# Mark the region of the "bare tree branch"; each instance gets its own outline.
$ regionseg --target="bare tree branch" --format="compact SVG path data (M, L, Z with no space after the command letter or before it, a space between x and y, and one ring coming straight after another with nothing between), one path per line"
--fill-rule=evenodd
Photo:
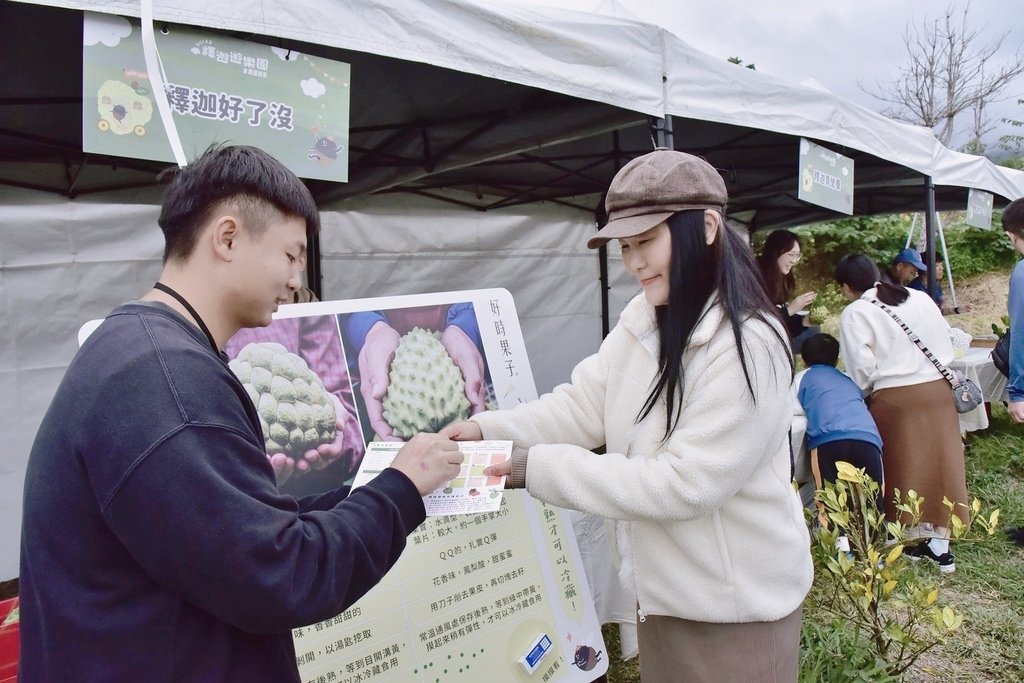
M877 91L863 90L887 105L883 113L898 119L932 128L939 140L948 146L955 133L958 116L969 111L973 119L970 130L974 142L980 144L981 137L993 129L984 115L987 105L1002 100L1001 96L1009 85L1024 72L1024 54L1018 51L1009 62L999 63L994 59L1009 34L1008 30L986 43L982 43L979 31L969 26L970 3L958 14L951 3L941 18L923 21L920 27L907 24L903 38L908 62L900 68L895 79L876 83Z

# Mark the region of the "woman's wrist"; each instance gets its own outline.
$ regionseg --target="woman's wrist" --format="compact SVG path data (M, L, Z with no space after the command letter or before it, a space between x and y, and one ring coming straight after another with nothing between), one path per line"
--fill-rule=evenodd
M509 487L515 489L521 489L526 487L526 481L527 461L529 453L527 449L516 447L513 451L511 458L512 462L511 471L509 478Z

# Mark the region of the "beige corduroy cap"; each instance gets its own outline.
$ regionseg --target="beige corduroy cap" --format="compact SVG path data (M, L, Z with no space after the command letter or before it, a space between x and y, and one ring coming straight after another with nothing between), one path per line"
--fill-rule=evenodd
M723 209L728 198L724 181L715 168L702 159L693 155L668 149L659 149L631 161L618 171L611 183L605 201L608 223L588 240L587 247L598 248L609 240L638 235L654 227L679 211L694 209Z

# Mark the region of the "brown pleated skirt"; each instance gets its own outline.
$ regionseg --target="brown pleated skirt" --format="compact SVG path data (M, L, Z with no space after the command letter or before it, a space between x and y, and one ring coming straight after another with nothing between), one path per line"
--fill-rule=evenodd
M944 378L926 383L878 390L871 395L870 410L883 440L882 459L886 490L885 494L886 516L893 521L898 517L893 502L893 490L898 488L904 497L911 488L923 498L920 526L910 531L909 535L947 537L950 524L950 512L942 503L944 497L957 504L956 513L966 522L966 506L968 502L965 474L964 450L960 435L958 418L948 382ZM909 523L905 516L900 520L905 524Z
M799 647L802 612L802 605L788 616L773 622L729 623L708 623L663 616L649 615L638 625L641 677L643 683L793 683L797 680L799 663Z

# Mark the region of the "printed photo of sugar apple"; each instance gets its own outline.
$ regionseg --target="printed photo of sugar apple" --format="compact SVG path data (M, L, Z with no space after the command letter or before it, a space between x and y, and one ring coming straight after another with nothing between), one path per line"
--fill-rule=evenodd
M283 345L272 342L248 343L228 365L240 380L258 411L268 454L283 453L298 460L307 451L334 440L337 416L333 399L324 387L322 380L301 357L288 351Z
M465 383L461 371L440 341L441 333L417 327L402 336L390 367L388 391L383 400L384 417L397 437L407 439L419 432L435 433L451 422L468 418L472 407L465 393Z

